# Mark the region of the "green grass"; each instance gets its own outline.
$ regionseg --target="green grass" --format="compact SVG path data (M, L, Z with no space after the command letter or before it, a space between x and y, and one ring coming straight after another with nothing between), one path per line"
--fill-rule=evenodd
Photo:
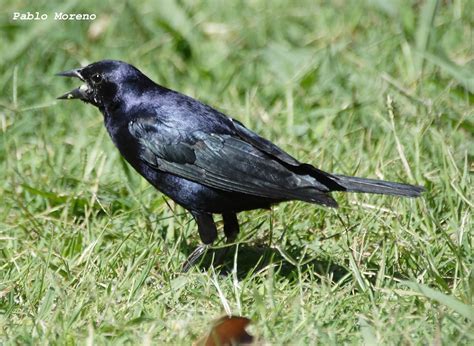
M0 344L188 344L208 331L210 321L230 312L253 319L252 334L271 344L472 344L474 339L472 296L474 291L473 266L472 208L474 67L472 42L473 2L457 0L439 2L369 1L144 1L140 4L124 1L7 1L2 3L0 47ZM428 190L418 200L364 195L335 195L341 207L336 211L298 202L276 205L273 210L240 213L239 253L230 259L231 274L224 277L205 265L181 275L180 265L199 240L195 224L184 210L158 193L122 161L104 129L100 113L92 107L76 102L58 102L54 98L76 86L69 80L54 77L54 73L108 57L132 62L157 82L203 100L244 123L300 159L327 171L422 184ZM97 13L96 22L54 22L53 13L60 10ZM11 22L13 11L48 12L48 22ZM92 36L91 26L100 33Z

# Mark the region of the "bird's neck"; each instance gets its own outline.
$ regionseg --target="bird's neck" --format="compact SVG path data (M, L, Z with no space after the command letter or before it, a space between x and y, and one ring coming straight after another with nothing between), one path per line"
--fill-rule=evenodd
M108 133L112 140L114 144L120 152L123 157L131 164L135 167L138 163L139 154L138 151L138 144L136 140L132 137L128 129L128 120L126 116L118 115L116 110L113 114L108 113L106 110L102 112L104 116L104 123Z

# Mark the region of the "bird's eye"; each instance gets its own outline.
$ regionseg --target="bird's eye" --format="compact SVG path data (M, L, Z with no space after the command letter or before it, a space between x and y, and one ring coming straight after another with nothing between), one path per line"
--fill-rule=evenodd
M98 84L102 82L103 78L101 77L103 76L98 73L94 74L91 78L91 79L94 84Z

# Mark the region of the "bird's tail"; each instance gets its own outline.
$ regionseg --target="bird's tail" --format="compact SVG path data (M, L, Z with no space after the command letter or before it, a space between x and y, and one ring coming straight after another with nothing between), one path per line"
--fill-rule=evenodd
M395 195L411 197L418 197L424 191L424 187L400 183L384 181L380 180L370 179L340 175L331 175L337 178L336 182L348 192L365 193Z

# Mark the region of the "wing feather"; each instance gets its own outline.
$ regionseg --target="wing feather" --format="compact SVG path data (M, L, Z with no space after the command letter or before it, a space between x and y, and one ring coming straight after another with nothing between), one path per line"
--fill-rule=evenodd
M174 129L164 126L157 127L153 122L139 119L129 123L129 131L142 145L141 159L156 169L174 174L208 186L227 191L232 191L279 200L300 199L333 206L335 203L330 196L326 195L327 190L321 189L315 179L308 175L298 175L288 169L285 165L241 138L227 134L209 134L202 131L197 131L184 136Z

